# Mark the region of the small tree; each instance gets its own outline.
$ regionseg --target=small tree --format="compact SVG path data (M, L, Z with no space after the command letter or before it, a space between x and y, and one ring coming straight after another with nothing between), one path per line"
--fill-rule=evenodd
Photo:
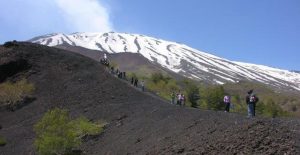
M197 105L197 100L199 100L199 89L196 85L192 84L189 84L186 91L187 91L188 100L191 104L192 107L197 108L198 104Z
M268 99L265 106L264 107L264 112L267 116L274 117L272 118L279 116L280 112L281 112L281 108L276 104L274 102L272 99Z
M128 77L133 78L137 78L137 75L133 72L128 72L127 76L128 74Z
M224 88L221 86L217 86L215 87L209 88L206 90L205 97L205 101L207 104L207 108L210 109L216 110L220 110L224 109L224 104L222 104L223 100L223 98L225 94Z
M154 72L156 73L152 73L150 79L150 80L156 84L157 83L160 81L164 81L166 84L173 78L166 76L165 76L160 72Z
M8 106L9 109L14 110L16 106L17 106L22 103L22 102L24 99L32 94L34 90L35 89L33 84L29 83L26 79L21 79L23 80L18 81L15 83L7 82L0 84L0 105L4 105Z
M112 61L111 60L109 68L110 67L112 67L116 69L117 67L118 69L118 65L119 66L116 62Z
M67 111L56 108L47 112L43 117L34 127L36 134L36 139L34 143L38 153L42 155L57 155L61 154L70 153L73 148L78 147L81 143L81 139L84 135L99 134L102 130L103 126L91 123L84 117L80 117L79 119L73 120L70 117Z
M0 146L2 146L6 145L6 141L4 137L0 136Z

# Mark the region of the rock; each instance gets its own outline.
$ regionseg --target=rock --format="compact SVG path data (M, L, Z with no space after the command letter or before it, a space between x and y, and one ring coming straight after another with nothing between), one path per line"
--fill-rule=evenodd
M135 143L137 143L141 142L142 139L140 138L138 138Z
M179 149L178 149L177 153L180 154L184 152L186 150L183 148Z

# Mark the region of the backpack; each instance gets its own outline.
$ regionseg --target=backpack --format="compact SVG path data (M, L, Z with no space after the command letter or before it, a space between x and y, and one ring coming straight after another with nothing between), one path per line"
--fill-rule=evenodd
M228 96L224 96L224 103L230 103L230 97Z
M256 101L256 96L255 95L251 95L249 99L249 100L251 103L255 103Z

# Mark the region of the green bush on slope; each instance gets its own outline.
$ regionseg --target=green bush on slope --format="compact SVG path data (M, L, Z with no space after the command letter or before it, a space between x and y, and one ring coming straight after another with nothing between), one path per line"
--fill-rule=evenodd
M72 149L78 147L81 143L81 138L86 135L93 135L100 134L103 130L103 124L96 124L89 122L86 118L82 117L74 120L71 119L67 111L56 108L47 112L39 122L34 126L34 130L36 133L36 138L34 143L38 153L42 155L63 154L71 152Z
M28 81L24 79L15 83L7 82L0 84L0 103L3 104L11 106L13 106L19 102L20 101L24 99L24 97L25 97L31 94L34 90L34 85L30 83L26 82Z
M0 136L0 146L2 146L6 145L6 139L4 137Z

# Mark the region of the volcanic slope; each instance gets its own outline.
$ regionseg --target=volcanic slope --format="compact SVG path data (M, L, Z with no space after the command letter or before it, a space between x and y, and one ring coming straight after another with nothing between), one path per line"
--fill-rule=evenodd
M268 119L262 118L248 119L244 116L237 114L202 110L175 106L133 88L124 81L119 80L107 73L102 65L95 61L86 57L59 49L28 43L19 43L9 48L0 47L0 67L22 60L28 67L8 76L2 76L7 80L14 80L22 78L26 78L35 85L36 90L33 96L37 99L12 113L2 108L0 114L1 135L7 139L7 145L0 147L0 155L35 154L33 143L35 137L33 126L43 115L46 111L54 107L58 107L68 109L73 117L83 115L94 121L105 120L108 124L100 136L85 140L81 148L87 155L100 154L285 154L299 154L299 119Z

